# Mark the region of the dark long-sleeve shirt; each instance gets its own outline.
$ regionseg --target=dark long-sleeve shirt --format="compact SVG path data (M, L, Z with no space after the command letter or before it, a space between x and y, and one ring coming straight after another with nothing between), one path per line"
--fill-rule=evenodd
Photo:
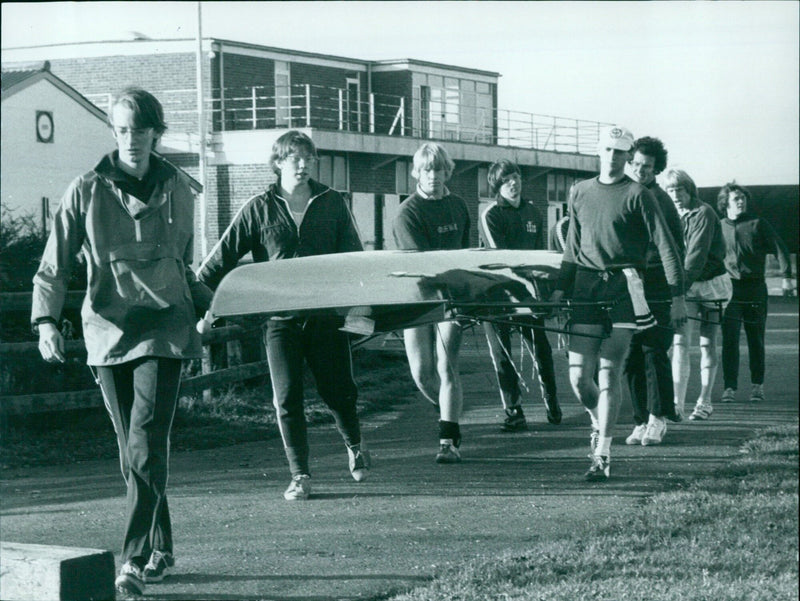
M670 298L670 290L658 250L652 240L647 251L646 266L643 276L643 282L645 295L648 300L666 300ZM685 257L685 251L681 219L674 204L668 194L654 180L647 187L653 194L664 217L666 223L680 254L681 264Z
M792 275L788 249L771 225L765 219L746 213L734 221L726 217L721 221L722 231L726 246L725 266L732 279L757 281L765 279L765 263L767 254L775 254L779 262L782 277L789 279Z
M465 200L446 191L445 196L440 199L425 198L417 192L408 197L401 205L398 213L393 222L393 233L395 242L398 248L404 250L438 250L468 248L470 244L469 237L470 219Z
M680 253L658 204L652 193L626 176L614 184L602 184L597 177L577 183L573 189L569 204L570 219L566 245L557 289L571 292L577 266L600 271L615 270L631 267L644 271L647 251L651 240L655 245L663 265L671 296L684 295L685 285Z

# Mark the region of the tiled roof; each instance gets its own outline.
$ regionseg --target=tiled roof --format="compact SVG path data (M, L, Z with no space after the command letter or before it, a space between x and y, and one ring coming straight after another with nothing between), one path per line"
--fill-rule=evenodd
M3 92L33 76L41 72L41 70L3 70L0 79L2 90Z

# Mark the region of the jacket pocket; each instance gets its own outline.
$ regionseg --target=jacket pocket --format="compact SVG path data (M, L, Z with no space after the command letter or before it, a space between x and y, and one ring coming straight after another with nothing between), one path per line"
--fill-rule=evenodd
M129 306L161 310L184 303L188 297L188 287L185 278L182 262L168 246L138 243L117 248L109 253L109 266L114 279L117 293Z

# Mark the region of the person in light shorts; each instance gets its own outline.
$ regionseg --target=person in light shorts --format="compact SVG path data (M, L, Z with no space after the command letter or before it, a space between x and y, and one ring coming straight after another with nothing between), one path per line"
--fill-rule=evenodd
M684 267L688 286L686 298L688 322L674 335L672 365L676 412L683 414L691 368L688 347L698 323L699 327L701 391L689 420L704 420L709 418L713 411L711 397L718 366L717 340L723 311L731 298L732 288L724 263L726 250L720 222L713 208L700 200L695 183L685 171L678 169L670 169L663 175L663 187L675 204L682 221L686 253Z

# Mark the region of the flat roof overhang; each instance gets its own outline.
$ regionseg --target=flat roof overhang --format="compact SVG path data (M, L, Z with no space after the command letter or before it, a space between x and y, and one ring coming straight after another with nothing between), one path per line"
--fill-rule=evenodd
M447 141L429 140L438 142L445 146L455 161L470 161L491 162L505 158L521 165L590 172L597 172L599 168L598 156L573 153L549 151L519 147L482 144L459 141ZM307 128L296 128L305 133L313 140L319 151L346 152L402 157L411 157L426 139ZM216 132L212 135L211 146L213 151L209 164L250 164L267 162L273 143L287 129L263 129Z

